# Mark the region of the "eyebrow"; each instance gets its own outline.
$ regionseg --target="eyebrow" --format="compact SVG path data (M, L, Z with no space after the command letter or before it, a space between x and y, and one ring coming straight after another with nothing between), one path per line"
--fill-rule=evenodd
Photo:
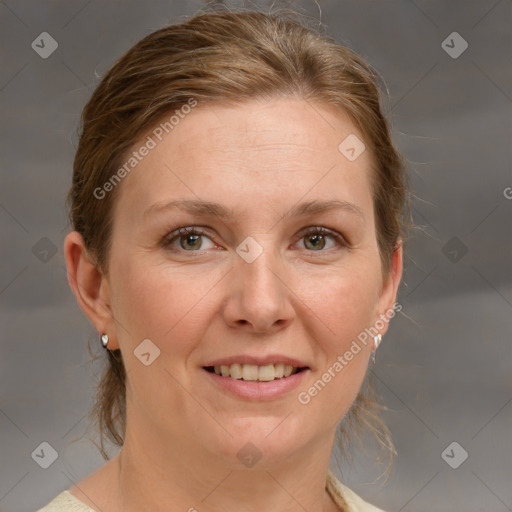
M169 209L178 209L195 216L214 216L223 219L228 219L236 216L233 210L218 203L199 200L175 200L164 203L157 203L149 207L143 214L143 218L156 214ZM353 214L359 217L364 221L365 217L360 207L352 203L345 201L335 200L321 201L315 200L296 205L286 212L283 218L299 217L303 216L316 214L333 210L338 210Z

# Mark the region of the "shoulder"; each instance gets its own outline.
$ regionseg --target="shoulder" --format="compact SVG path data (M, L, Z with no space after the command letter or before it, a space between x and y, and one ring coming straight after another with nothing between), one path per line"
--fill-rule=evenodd
M35 512L95 512L95 511L72 495L69 490L65 490L57 496L49 503L45 506L37 511Z
M329 469L326 488L331 495L336 504L346 512L386 512L365 501L353 491L341 483Z
M376 507L365 501L350 489L337 480L333 473L329 470L326 487L336 504L346 512L384 512L383 510ZM93 509L79 500L67 490L61 493L45 506L35 512L95 512Z

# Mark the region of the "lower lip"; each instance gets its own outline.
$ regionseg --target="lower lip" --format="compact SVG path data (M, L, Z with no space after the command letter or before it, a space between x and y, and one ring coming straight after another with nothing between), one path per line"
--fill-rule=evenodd
M261 381L246 381L222 376L208 371L203 368L203 370L213 381L218 386L222 389L230 392L240 398L257 401L272 400L285 395L298 387L305 376L309 371L309 369L305 369L288 377L265 382Z

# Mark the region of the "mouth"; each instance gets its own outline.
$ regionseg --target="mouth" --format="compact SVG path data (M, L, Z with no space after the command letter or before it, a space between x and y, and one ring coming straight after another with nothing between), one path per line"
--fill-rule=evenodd
M261 365L235 363L230 365L210 366L202 367L207 371L223 377L235 380L267 382L284 379L308 369L308 367L297 367L282 363Z

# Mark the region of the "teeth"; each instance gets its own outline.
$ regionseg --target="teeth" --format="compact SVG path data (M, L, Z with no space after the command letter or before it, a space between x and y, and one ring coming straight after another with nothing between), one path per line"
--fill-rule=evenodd
M244 364L242 367L243 380L248 381L254 381L258 380L258 365Z
M275 374L275 370L274 365L267 365L263 366L258 367L258 380L263 381L270 381L274 380Z
M252 364L240 364L236 363L229 366L227 365L215 366L214 371L217 375L221 375L224 377L228 377L240 380L241 378L245 381L261 381L266 382L289 376L298 372L298 368L281 363L259 366Z
M241 379L243 378L243 374L242 365L238 364L232 364L230 368L230 374L231 378L237 379Z

